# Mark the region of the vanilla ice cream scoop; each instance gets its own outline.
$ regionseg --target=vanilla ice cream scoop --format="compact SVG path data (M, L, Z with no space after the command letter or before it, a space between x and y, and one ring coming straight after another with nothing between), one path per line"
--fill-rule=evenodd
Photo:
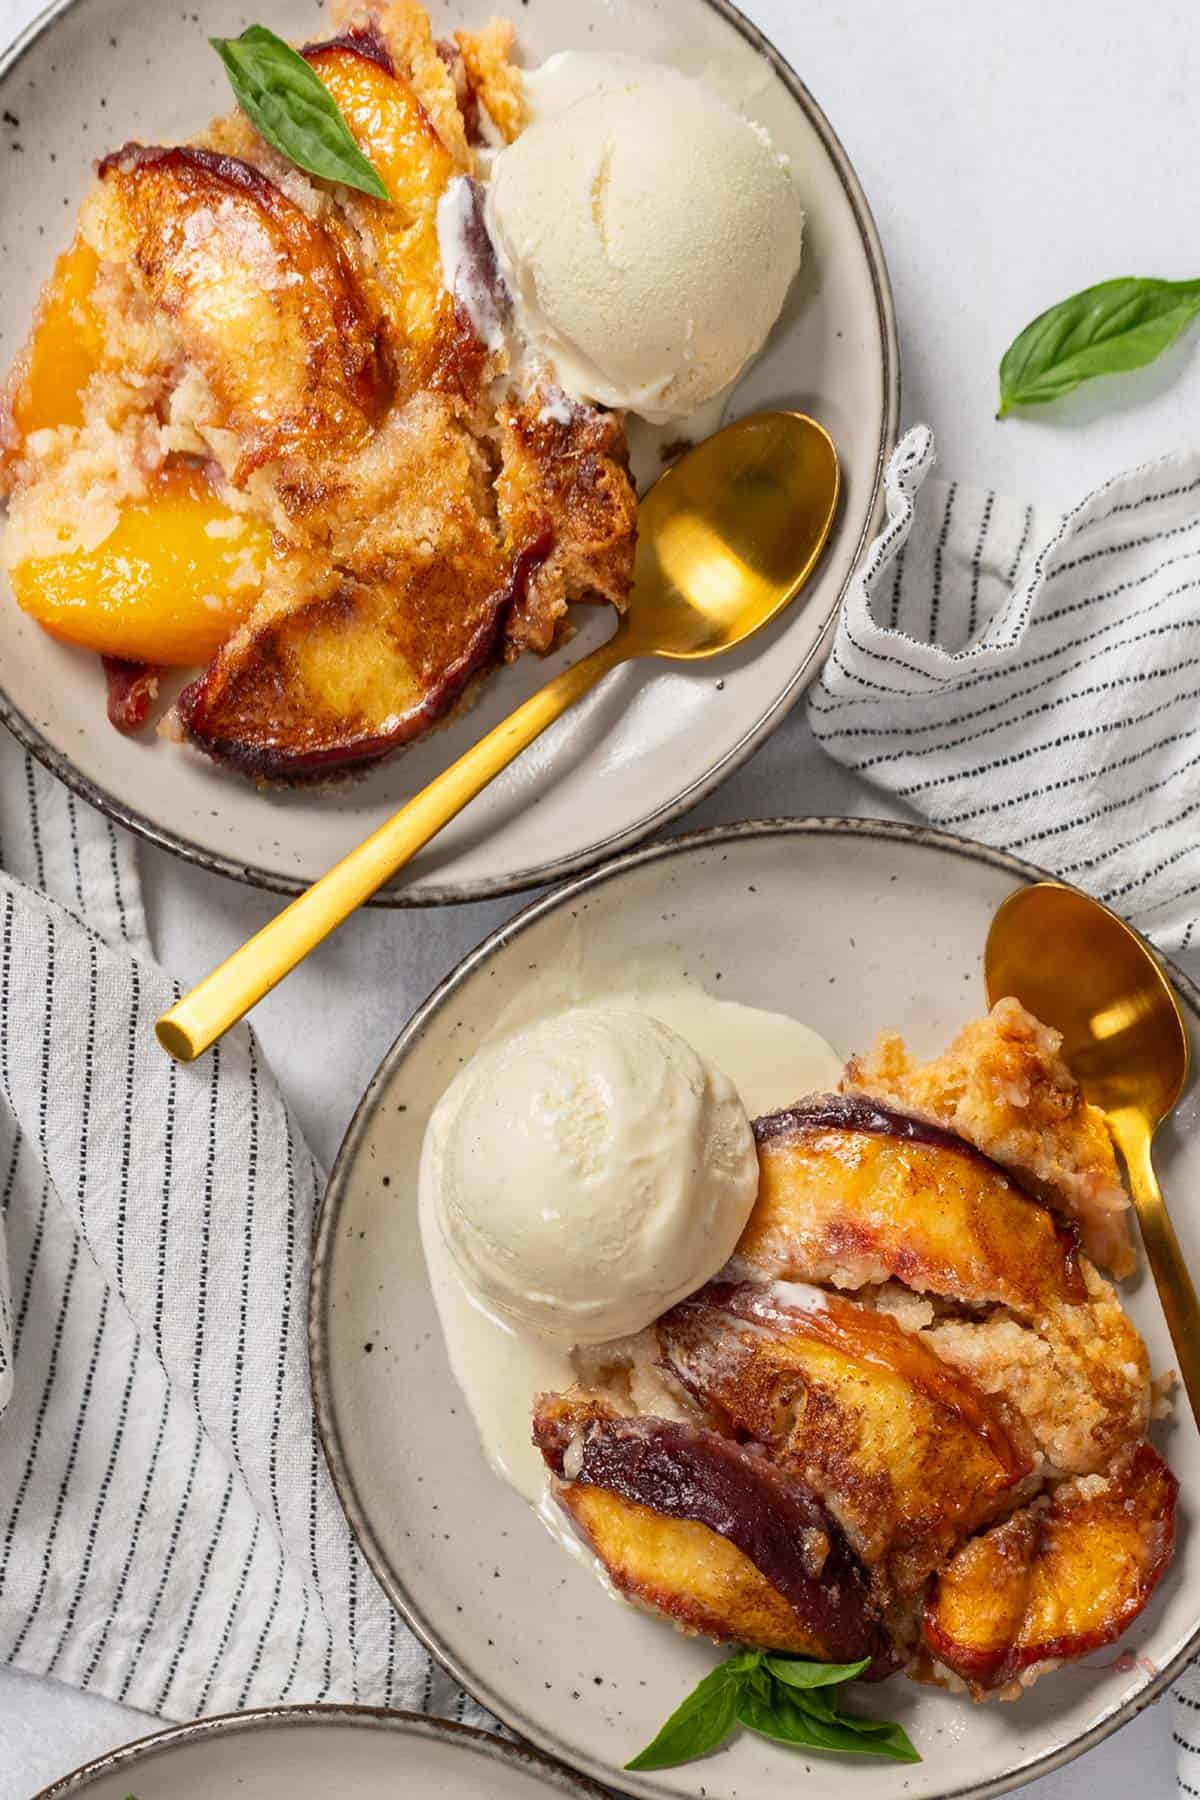
M442 1235L464 1278L486 1303L515 1320L566 1343L596 1343L638 1331L717 1272L731 1254L755 1200L758 1172L752 1129L732 1083L665 1025L636 1012L588 1007L550 1018L478 1054L449 1088L430 1124L439 1144L440 1181L436 1204Z
M801 260L803 215L788 167L765 131L695 80L635 57L595 57L579 53L558 56L529 78L534 120L492 163L485 218L525 341L550 364L562 388L578 399L626 408L657 424L688 414L726 388L765 342Z

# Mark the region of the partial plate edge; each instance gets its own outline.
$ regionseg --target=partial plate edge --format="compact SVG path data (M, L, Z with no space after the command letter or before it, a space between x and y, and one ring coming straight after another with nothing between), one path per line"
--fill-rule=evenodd
M385 1731L401 1736L425 1737L470 1747L474 1751L521 1767L574 1800L611 1800L611 1794L534 1747L507 1741L492 1733L431 1715L355 1706L307 1705L301 1704L220 1715L154 1733L106 1753L62 1777L35 1795L32 1800L61 1800L86 1792L93 1782L136 1765L149 1755L190 1745L210 1737L225 1737L270 1730L286 1724L338 1724Z

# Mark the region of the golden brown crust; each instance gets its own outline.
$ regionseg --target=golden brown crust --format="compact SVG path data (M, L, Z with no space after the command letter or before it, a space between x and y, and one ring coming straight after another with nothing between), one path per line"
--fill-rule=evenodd
M455 32L455 41L464 61L468 82L506 142L512 143L528 123L529 112L522 79L512 60L516 37L515 27L507 20L495 18L479 33Z
M1025 1422L1051 1470L1078 1476L1103 1470L1120 1453L1143 1438L1149 1425L1152 1395L1148 1353L1110 1285L1085 1262L1088 1299L1084 1306L1051 1305L1032 1327L1002 1314L983 1320L945 1318L934 1323L923 1334L939 1356L965 1374L984 1391L1002 1398Z
M306 573L290 562L285 586L277 585L179 702L180 720L200 747L253 775L274 780L309 778L371 759L410 740L446 713L494 653L506 619L536 560L537 545L510 553L488 515L487 465L448 400L425 394L408 430L400 417L363 452L338 508L326 503L313 517L329 533Z
M1129 1201L1118 1172L1113 1146L1102 1113L1088 1104L1061 1055L1061 1036L1032 1017L1014 998L999 1000L988 1015L967 1025L944 1054L923 1064L916 1063L896 1034L883 1034L871 1055L851 1059L843 1087L875 1095L920 1112L969 1140L1015 1174L1033 1191L1079 1225L1084 1248L1094 1262L1123 1278L1137 1265L1129 1227Z
M617 416L569 404L561 394L549 395L541 388L523 402L500 409L502 467L495 483L500 519L511 545L527 544L544 532L550 533L550 549L509 621L508 641L514 652L528 648L543 653L552 647L569 603L581 599L606 601L623 613L632 587L637 505L629 476L624 431Z

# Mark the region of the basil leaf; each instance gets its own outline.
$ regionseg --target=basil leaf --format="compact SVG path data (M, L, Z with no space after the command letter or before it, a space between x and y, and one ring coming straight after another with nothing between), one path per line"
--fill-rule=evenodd
M810 1716L832 1722L840 1717L836 1695L831 1696L821 1689L804 1690L790 1689L788 1693L793 1703Z
M766 1669L762 1667L750 1673L745 1679L745 1685L749 1690L757 1693L765 1700L770 1700L773 1693L773 1686L771 1678Z
M849 1664L823 1663L768 1654L764 1659L766 1667L772 1676L790 1687L808 1689L839 1684L856 1678L868 1667L869 1659Z
M882 1757L909 1762L921 1760L901 1727L891 1724L884 1733L859 1730L860 1724L873 1726L876 1721L861 1721L854 1715L838 1715L829 1719L816 1716L786 1689L777 1689L773 1703L765 1705L756 1694L743 1691L737 1698L736 1716L743 1725L761 1735L782 1743L829 1751Z
M1107 281L1084 290L1042 313L1017 336L1000 363L1000 419L1015 406L1041 404L1054 400L1094 377L1133 370L1151 363L1200 313L1200 281L1172 281L1129 277Z
M739 1722L756 1733L785 1743L817 1748L827 1747L822 1734L828 1729L823 1722L812 1717L792 1701L786 1692L775 1692L769 1702L753 1691L743 1691L736 1696L736 1716Z
M859 1747L860 1753L881 1756L897 1761L915 1763L923 1760L903 1728L895 1722L869 1720L856 1715L842 1714L843 1723L851 1724L861 1741Z
M898 1760L913 1761L921 1760L902 1728L893 1722L845 1711L840 1708L837 1695L821 1690L802 1690L790 1689L787 1697L805 1713L829 1726L851 1730L857 1736L886 1741L877 1748L860 1744L858 1753L888 1755Z
M299 168L322 179L343 184L382 200L390 197L382 179L358 147L334 99L303 57L267 28L253 24L238 39L214 38L208 40L223 62L237 100L264 139Z
M753 1675L758 1663L738 1655L710 1672L685 1699L646 1748L624 1766L630 1770L654 1770L695 1759L716 1748L726 1736L734 1723L737 1698L749 1676Z
M836 1696L819 1690L790 1690L790 1697L796 1705L811 1716L825 1722L851 1726L859 1734L869 1736L885 1736L898 1729L890 1722L844 1711L839 1707Z
M751 1650L736 1653L702 1680L676 1710L650 1745L624 1766L630 1770L655 1770L705 1756L722 1742L735 1722L776 1741L811 1748L915 1762L921 1760L902 1728L896 1724L839 1711L836 1696L824 1690L854 1678L867 1667L867 1661L844 1665L817 1663Z

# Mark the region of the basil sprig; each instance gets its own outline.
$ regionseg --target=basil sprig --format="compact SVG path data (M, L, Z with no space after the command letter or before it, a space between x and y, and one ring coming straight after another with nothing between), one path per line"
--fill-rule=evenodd
M738 1651L706 1676L678 1707L651 1743L625 1766L630 1770L656 1770L689 1761L715 1750L736 1724L781 1743L813 1749L878 1756L911 1763L921 1760L903 1729L897 1724L843 1711L828 1690L854 1679L867 1668L867 1660L849 1664L820 1663L753 1650Z
M306 60L265 26L251 25L237 38L212 38L208 40L223 62L237 100L263 138L299 168L322 179L343 184L382 200L390 197L382 179L359 148L337 104Z
M1043 312L1018 335L1000 362L1000 418L1014 407L1041 404L1057 399L1094 377L1130 371L1151 363L1200 313L1200 281L1169 281L1150 278L1127 277L1110 280L1084 290Z

